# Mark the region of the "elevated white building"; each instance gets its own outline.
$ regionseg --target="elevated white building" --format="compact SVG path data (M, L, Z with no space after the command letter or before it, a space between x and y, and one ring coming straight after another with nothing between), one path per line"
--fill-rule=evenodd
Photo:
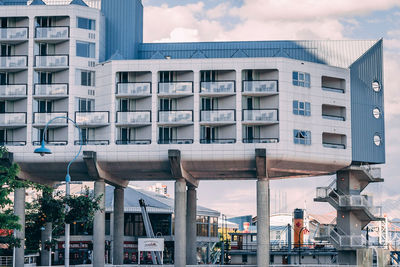
M20 178L47 183L64 180L66 166L83 144L83 154L71 167L71 179L81 181L98 181L100 193L104 191L104 182L123 188L132 180L177 180L176 193L176 225L181 231L176 236L183 239L194 231L185 227L186 203L185 196L187 182L192 192L189 202L195 201L195 188L200 180L259 179L260 210L258 216L260 224L267 223L267 207L261 204L267 196L268 178L287 178L331 174L350 165L376 164L385 162L382 56L382 41L274 41L250 42L171 43L167 44L143 43L143 8L140 0L64 1L46 1L0 0L0 42L1 46L0 79L0 143L6 145L21 168ZM54 153L43 158L32 152L40 143L45 125L52 119L59 116L73 119L82 131L82 139L74 125L64 118L57 119L50 124L46 136L46 143ZM176 245L175 264L183 266L185 260L186 240ZM195 244L188 248L188 263L194 261ZM95 264L101 264L103 247L95 255ZM258 235L267 237L268 233L259 230Z

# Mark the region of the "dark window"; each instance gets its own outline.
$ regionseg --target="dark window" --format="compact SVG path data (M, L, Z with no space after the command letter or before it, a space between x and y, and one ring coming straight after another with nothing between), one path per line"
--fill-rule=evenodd
M242 263L247 263L248 261L248 256L247 258L248 255L247 254L243 254L242 257Z
M76 44L76 56L90 58L95 58L95 43L91 43L87 42L77 41Z
M77 17L77 27L82 29L95 30L96 26L96 21L92 19L85 18L79 17Z
M294 143L296 144L311 145L311 132L309 131L298 130L294 130Z

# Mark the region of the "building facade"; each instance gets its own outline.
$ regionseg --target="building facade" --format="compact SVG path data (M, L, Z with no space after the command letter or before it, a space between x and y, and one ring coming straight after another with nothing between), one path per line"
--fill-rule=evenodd
M94 181L97 195L104 194L104 182L124 189L130 180L176 180L175 193L176 227L179 231L175 259L176 266L195 261L194 229L196 216L190 212L196 201L195 189L201 180L257 179L258 208L258 244L263 252L257 255L259 262L269 262L265 240L268 236L268 179L314 176L334 173L350 165L380 164L385 162L385 145L383 91L382 40L219 42L189 43L143 43L143 7L140 0L47 0L0 0L1 35L0 90L0 142L6 145L21 168L20 178L47 183L65 180L65 167L83 145L83 152L69 172L73 180ZM43 158L32 152L44 136L53 153ZM94 263L101 267L104 250L104 235L98 238L98 250L94 249ZM104 214L98 214L93 227L104 229Z

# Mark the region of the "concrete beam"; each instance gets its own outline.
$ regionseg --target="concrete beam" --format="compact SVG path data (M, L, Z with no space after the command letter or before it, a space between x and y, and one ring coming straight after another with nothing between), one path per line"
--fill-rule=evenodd
M97 156L96 152L92 151L83 151L83 158L86 165L89 176L94 180L103 180L107 182L109 184L115 187L121 187L126 188L129 183L129 181L120 179L115 177L109 173L103 170L99 165L97 161Z
M198 187L198 180L196 179L189 173L183 168L181 161L181 151L179 150L168 150L168 156L170 164L171 172L173 180L174 179L182 179L186 180L186 182L195 187Z
M256 175L258 179L261 179L268 178L267 167L266 153L266 149L256 149L255 152L256 170Z

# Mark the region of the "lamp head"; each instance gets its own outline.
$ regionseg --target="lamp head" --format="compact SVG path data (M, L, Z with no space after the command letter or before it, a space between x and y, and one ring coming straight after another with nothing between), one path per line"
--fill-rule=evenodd
M42 140L41 145L41 147L34 150L34 153L37 153L41 155L42 156L44 156L46 154L52 154L51 150L46 147L45 144L44 140Z

